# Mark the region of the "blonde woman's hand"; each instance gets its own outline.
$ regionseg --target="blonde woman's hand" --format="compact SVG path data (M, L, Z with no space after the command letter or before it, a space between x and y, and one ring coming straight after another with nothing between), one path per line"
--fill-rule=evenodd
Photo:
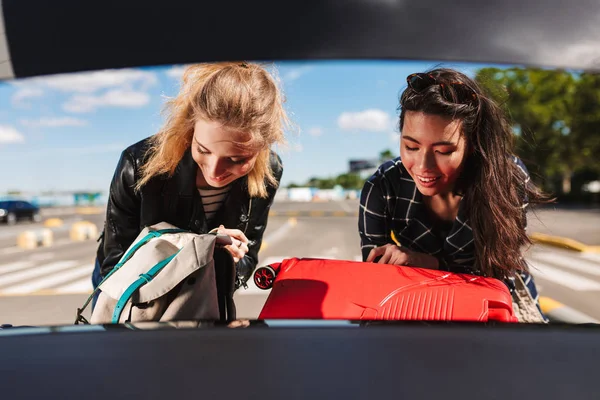
M236 263L247 254L249 250L248 245L249 241L243 232L237 229L228 229L221 225L220 225L217 231L217 233L229 236L233 240L231 245L224 246L230 253Z

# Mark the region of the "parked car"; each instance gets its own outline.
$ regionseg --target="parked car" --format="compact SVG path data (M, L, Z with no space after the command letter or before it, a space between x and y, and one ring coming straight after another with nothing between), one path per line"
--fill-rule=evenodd
M0 221L11 225L15 224L18 220L27 220L35 222L41 221L40 208L26 201L18 200L9 200L7 201L0 201Z

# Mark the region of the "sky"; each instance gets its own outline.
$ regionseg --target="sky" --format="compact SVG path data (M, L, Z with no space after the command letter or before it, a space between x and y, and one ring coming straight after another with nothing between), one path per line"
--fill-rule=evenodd
M171 66L99 71L25 79L0 83L0 194L13 190L28 192L86 190L107 192L120 153L127 146L156 133L162 125L161 109L166 99L176 95L184 66ZM376 159L381 151L389 149L395 154L399 154L399 134L396 127L398 99L406 84L406 75L440 65L457 69L471 76L484 65L473 64L403 61L313 61L307 62L278 62L265 64L278 78L286 100L285 106L295 128L287 133L288 146L276 148L284 163L283 185L306 182L309 178L334 176L347 171L349 159Z

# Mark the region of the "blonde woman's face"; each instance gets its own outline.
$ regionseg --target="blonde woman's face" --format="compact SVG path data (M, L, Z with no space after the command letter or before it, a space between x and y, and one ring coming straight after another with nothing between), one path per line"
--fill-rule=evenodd
M198 182L213 187L223 187L248 174L252 169L260 150L249 146L241 146L235 143L242 143L251 141L251 135L246 132L241 132L229 129L219 123L211 121L199 120L195 123L192 144L192 156L199 167L203 179Z

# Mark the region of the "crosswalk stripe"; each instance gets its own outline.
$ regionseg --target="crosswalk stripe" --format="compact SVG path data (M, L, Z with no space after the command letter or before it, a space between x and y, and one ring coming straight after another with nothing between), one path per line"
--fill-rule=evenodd
M88 264L86 265L82 265L76 268L71 269L62 273L41 278L10 287L1 291L5 294L18 294L29 293L44 289L50 288L54 286L87 276L90 277L93 269L93 264Z
M557 253L537 253L539 254L534 254L529 257L530 259L548 263L553 265L562 267L592 275L600 276L600 265L592 261L576 256L569 256Z
M584 277L567 272L557 268L552 267L544 263L537 261L529 261L533 268L531 271L535 278L539 278L550 281L577 291L596 291L600 290L600 283Z
M45 261L50 260L56 258L56 256L54 252L48 252L46 253L33 254L27 258L31 261Z
M78 263L72 260L68 261L59 261L39 266L39 267L28 269L24 271L18 272L4 276L0 276L0 287L8 286L8 285L28 279L33 278L37 278L39 275L56 272L73 267Z
M93 286L91 280L91 274L89 274L84 278L69 284L57 287L56 287L55 291L58 293L87 293L91 294L93 290Z
M600 263L600 254L592 253L584 253L579 257ZM600 268L600 264L598 267Z
M40 255L34 260L18 261L6 264L0 265L0 292L4 294L24 294L50 288L54 293L92 293L91 277L93 266L89 264L81 265L80 261L70 260L53 262L36 266L34 261L41 261L46 258ZM600 281L596 281L576 273L577 272L600 277L600 255L592 254L575 254L571 255L558 252L533 252L525 257L530 262L533 276L578 291L600 291ZM259 266L277 263L293 256L271 256L260 261ZM338 258L325 254L306 258L316 258L327 259ZM361 255L357 255L347 258L354 261L362 261ZM258 290L254 286L252 281L251 288Z
M34 264L30 261L17 261L19 262L15 262L6 264L0 266L0 274L4 274L23 269L27 268L33 265Z

